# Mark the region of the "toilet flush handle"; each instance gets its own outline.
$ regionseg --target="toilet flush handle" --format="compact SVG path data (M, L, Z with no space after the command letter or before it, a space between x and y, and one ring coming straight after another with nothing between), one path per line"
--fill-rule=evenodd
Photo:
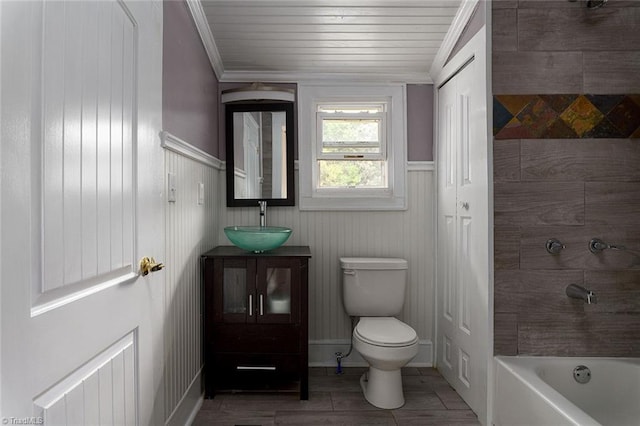
M348 269L346 269L342 272L346 275L356 275L356 271L354 270Z

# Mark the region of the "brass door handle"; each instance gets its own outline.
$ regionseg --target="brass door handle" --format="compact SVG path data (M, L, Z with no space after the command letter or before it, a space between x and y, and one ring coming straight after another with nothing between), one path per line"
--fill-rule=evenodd
M163 269L165 265L162 263L156 262L153 257L143 257L140 261L140 273L143 277L147 275L151 272L155 272Z

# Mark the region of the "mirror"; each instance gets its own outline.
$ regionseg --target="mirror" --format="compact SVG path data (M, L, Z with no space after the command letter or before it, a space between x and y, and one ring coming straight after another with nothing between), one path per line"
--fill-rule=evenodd
M232 207L258 206L257 201L266 200L268 206L295 206L294 190L293 149L293 103L242 103L240 104L226 104L226 148L227 206Z

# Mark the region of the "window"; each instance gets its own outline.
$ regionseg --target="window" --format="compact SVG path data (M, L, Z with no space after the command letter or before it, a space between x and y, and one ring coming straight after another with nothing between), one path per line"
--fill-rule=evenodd
M340 104L318 104L316 116L317 136L316 151L316 158L318 166L318 175L317 188L386 188L388 184L386 169L386 137L384 129L386 118L386 104L355 105L350 103Z
M302 210L393 210L406 208L405 185L405 149L404 86L303 86L299 87L299 99L300 205Z

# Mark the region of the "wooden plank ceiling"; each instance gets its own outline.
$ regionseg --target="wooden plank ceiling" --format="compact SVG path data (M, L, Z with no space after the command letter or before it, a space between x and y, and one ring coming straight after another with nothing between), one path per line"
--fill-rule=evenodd
M267 75L287 74L300 77L323 75L384 75L411 78L428 75L430 67L460 5L463 0L214 0L200 0L226 73L238 75L263 73Z

